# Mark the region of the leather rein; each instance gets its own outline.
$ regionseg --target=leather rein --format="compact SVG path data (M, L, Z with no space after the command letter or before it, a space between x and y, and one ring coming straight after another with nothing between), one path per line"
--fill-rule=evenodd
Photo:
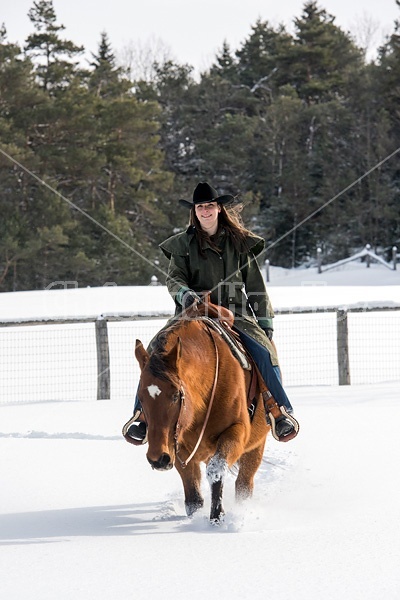
M210 328L206 324L206 328L213 342L215 351L215 369L213 385L209 402L204 422L197 441L192 451L186 460L182 460L179 455L179 446L178 439L179 433L182 427L181 423L182 413L186 409L185 400L185 395L182 383L181 386L180 395L181 403L180 410L174 436L175 442L175 452L182 468L185 468L194 456L203 438L210 415L215 396L219 370L219 357L218 348L213 334Z

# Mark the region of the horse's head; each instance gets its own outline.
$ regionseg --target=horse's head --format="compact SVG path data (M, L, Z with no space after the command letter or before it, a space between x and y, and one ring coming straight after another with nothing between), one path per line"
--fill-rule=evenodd
M178 366L181 353L181 343L179 337L174 337L174 343L166 349L158 350L149 354L145 349L140 341L136 340L135 355L140 365L141 373L138 395L143 408L148 427L148 447L147 458L153 469L168 470L173 467L176 453L175 444L176 429L183 401L183 389L178 374Z

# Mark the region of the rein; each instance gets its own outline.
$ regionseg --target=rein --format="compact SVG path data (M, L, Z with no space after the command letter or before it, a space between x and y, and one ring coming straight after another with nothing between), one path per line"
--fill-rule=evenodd
M178 442L178 434L181 427L180 420L181 414L184 407L184 394L182 390L181 404L181 408L176 427L175 435L176 455L180 463L182 468L186 467L195 454L202 440L209 418L214 400L218 378L219 364L219 355L217 345L214 336L207 325L207 330L213 342L215 351L215 369L214 380L210 399L205 418L199 437L192 451L186 460L182 460L179 455Z

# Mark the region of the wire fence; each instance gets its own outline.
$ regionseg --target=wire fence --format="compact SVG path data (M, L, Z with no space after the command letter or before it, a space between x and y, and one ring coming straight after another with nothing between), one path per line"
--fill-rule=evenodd
M139 376L139 367L134 355L135 340L140 339L145 346L167 321L165 317L144 318L137 315L120 318L116 315L83 322L37 322L22 323L0 322L0 403L44 401L66 401L134 398ZM277 312L274 322L274 337L278 350L285 386L356 384L390 381L400 381L400 308L387 307L378 309Z

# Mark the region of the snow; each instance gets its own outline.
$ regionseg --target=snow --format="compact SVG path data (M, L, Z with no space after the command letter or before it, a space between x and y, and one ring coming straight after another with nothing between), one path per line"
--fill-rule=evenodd
M176 471L154 472L146 461L146 447L129 446L121 437L121 426L131 414L132 399L6 403L0 404L0 584L2 599L17 600L27 596L32 600L106 600L139 596L159 600L241 599L308 600L312 598L365 600L400 599L400 491L397 471L400 460L397 425L400 419L399 381L348 386L327 385L290 387L290 397L301 427L298 437L285 445L268 438L263 462L257 474L253 499L239 506L234 502L234 475L228 472L225 487L225 520L218 528L208 523L210 499L207 478L203 469L204 508L189 520L185 515L181 482ZM26 320L35 316L68 316L139 310L156 311L170 307L164 286L143 288L108 288L0 294L1 318ZM357 280L359 270L348 267L339 274L325 273L326 286L305 283L311 272L274 274L269 286L275 307L340 303L400 302L400 273L378 265L368 270L370 279Z

